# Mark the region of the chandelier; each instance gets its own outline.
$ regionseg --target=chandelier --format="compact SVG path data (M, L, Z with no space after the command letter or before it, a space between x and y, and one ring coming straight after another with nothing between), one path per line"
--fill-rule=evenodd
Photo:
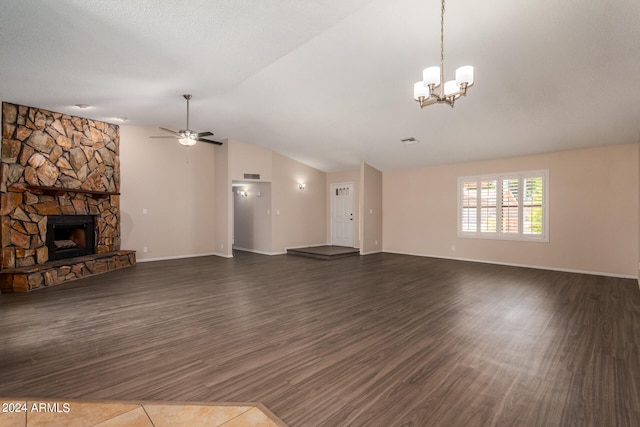
M451 80L444 82L444 22L445 0L441 1L441 29L440 34L441 50L440 67L436 66L432 66L423 70L423 80L414 84L414 98L419 104L421 108L436 103L445 103L453 107L456 99L466 94L467 88L473 85L473 66L463 66L457 69L455 75L455 80ZM435 89L439 87L439 91Z

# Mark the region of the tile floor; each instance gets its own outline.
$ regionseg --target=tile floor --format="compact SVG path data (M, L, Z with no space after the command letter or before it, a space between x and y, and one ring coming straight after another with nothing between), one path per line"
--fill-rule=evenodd
M31 399L12 399L0 398L0 427L34 427L38 426L57 427L110 427L114 426L141 427L219 426L226 427L281 427L286 425L260 403L212 403L154 402L131 402Z

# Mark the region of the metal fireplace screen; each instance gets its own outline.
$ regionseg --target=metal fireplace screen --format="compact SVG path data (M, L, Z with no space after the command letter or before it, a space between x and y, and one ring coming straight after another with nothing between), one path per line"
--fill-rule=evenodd
M95 227L94 216L90 215L52 215L48 216L46 242L48 248L50 261L76 257L95 253Z

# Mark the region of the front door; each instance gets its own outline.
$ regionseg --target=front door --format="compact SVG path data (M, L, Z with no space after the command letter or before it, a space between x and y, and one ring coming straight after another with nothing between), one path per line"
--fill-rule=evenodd
M353 247L354 243L354 217L353 210L354 183L339 183L337 184L331 184L330 190L331 192L331 245Z

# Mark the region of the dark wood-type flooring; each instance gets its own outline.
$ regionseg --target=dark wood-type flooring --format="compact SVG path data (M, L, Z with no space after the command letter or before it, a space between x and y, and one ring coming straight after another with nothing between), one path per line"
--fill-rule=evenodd
M208 257L148 263L27 294L0 294L0 396L11 397L194 401L260 401L291 426L565 426L640 426L640 290L633 280L387 254L345 258L328 262L286 255L268 256L238 252L234 259Z

